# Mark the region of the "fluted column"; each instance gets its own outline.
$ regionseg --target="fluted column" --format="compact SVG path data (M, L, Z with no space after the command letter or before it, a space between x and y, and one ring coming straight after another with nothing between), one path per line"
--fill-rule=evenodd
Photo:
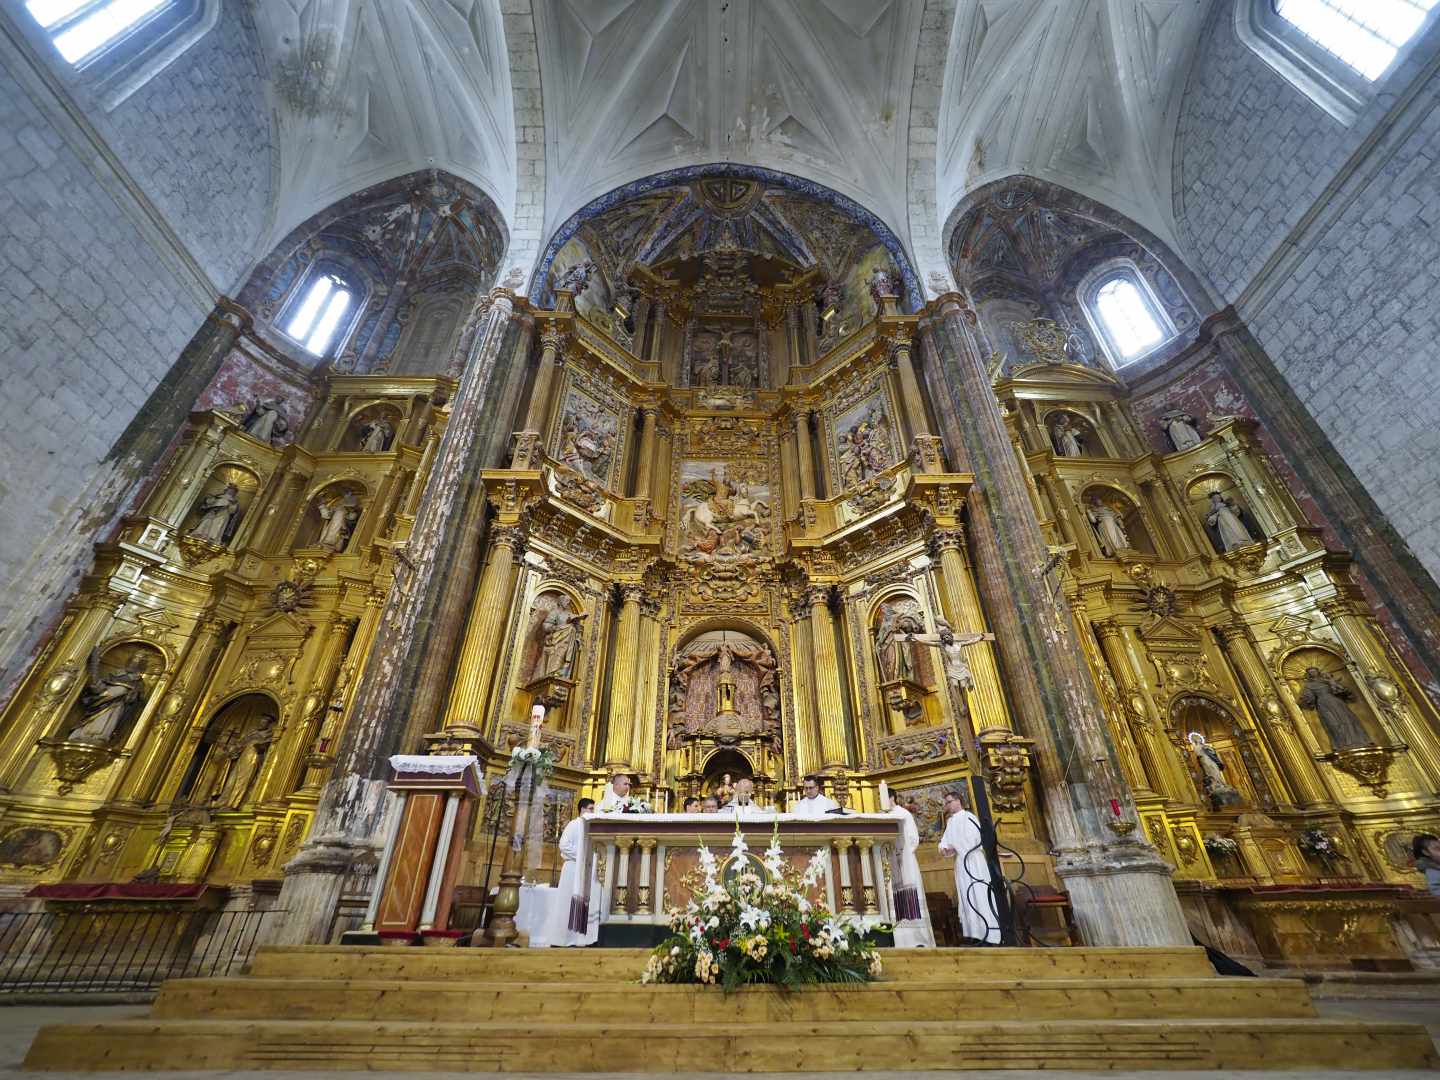
M927 377L943 435L958 470L973 472L976 480L969 499L971 550L1002 652L1006 655L1023 735L1032 738L1051 838L1057 853L1055 868L1072 897L1078 924L1088 945L1183 945L1191 940L1168 867L1137 827L1134 799L1122 775L1104 716L1104 708L1066 600L1041 573L1050 558L1027 482L992 390L974 328L976 316L954 292L931 303L922 326L927 354ZM1112 828L1111 800L1116 800L1131 830Z
M834 623L829 604L830 586L811 586L805 596L810 608L811 633L814 662L812 674L815 683L822 766L827 769L844 768L850 765L845 722L845 712L839 666L841 661L836 649Z
M654 597L642 590L639 613L637 637L638 641L635 688L632 697L634 705L630 762L640 773L648 773L653 765L654 735L655 675L658 664L661 634L661 625L657 619L658 607Z
M638 454L634 495L646 498L651 497L651 491L655 451L657 421L659 410L656 405L646 405L641 407L641 430Z
M1142 763L1141 778L1149 782L1144 785L1156 793L1181 803L1190 804L1195 801L1194 787L1179 776L1179 765L1175 755L1158 731L1163 725L1148 694L1143 691L1139 675L1131 661L1126 633L1120 624L1113 620L1105 620L1095 626L1105 661L1118 685L1122 723L1129 723L1130 701L1133 694L1142 698L1145 715L1142 722L1131 726Z
M344 877L359 858L371 858L381 842L380 831L387 805L385 785L389 757L399 750L420 670L431 646L438 601L452 589L470 589L470 584L449 579L469 500L482 497L475 481L496 441L513 429L500 401L514 357L502 347L510 339L516 307L511 293L497 288L479 301L462 328L456 352L447 368L459 376L459 384L406 548L405 580L425 587L391 586L383 599L382 626L366 659L330 777L322 790L310 838L284 870L286 876L279 902L288 915L271 929L272 941L295 944L322 940L330 923Z
M297 717L295 734L276 747L267 756L264 773L257 783L258 802L284 796L303 785L309 774L309 767L303 765L312 754L318 735L325 729L330 709L332 687L360 621L356 616L338 611L332 616L324 644L314 666L301 714Z
M908 332L897 331L893 355L900 384L902 400L909 424L910 437L931 433L918 378L913 364L911 339Z
M611 688L605 762L607 767L640 767L633 759L635 751L636 701L640 613L643 589L639 584L626 584L619 587L620 610L611 663Z
M797 659L792 668L794 704L793 716L797 762L801 775L817 771L821 766L820 737L816 711L814 665L802 659L813 657L810 611L807 598L803 593L797 597L792 596L790 609L791 655Z
M963 528L936 529L933 539L933 547L939 561L949 622L957 633L980 633L988 629L970 570L963 553ZM976 736L993 731L1011 731L1012 726L993 642L979 641L966 649L966 660L972 672L974 686L967 697Z
M523 557L523 530L515 526L497 526L491 530L489 554L470 613L446 712L446 726L466 724L483 730L485 713L496 671L500 642L508 623L507 614L512 602L517 565Z
M557 371L563 364L564 333L552 326L543 331L541 339L541 354L535 381L527 409L524 431L540 433L549 415L549 403Z
M797 446L801 496L802 499L814 499L816 495L816 481L810 413L803 411L795 414L795 429Z

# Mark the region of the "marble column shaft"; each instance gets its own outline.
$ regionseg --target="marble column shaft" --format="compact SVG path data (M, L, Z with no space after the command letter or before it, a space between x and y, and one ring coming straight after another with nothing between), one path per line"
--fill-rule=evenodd
M437 600L452 588L468 588L467 583L447 581L444 571L459 540L465 498L473 493L495 425L504 419L492 398L492 388L515 310L512 294L497 288L477 304L461 332L457 353L448 368L459 371L459 384L407 546L407 571L426 588L390 587L380 618L386 633L377 636L364 663L332 772L322 791L311 833L298 855L283 868L286 876L279 903L289 914L274 926L272 941L299 943L322 940L338 899L341 882L358 858L375 852L386 807L385 779L390 755L398 751Z
M976 476L968 505L972 550L1002 651L1009 657L1023 736L1032 737L1051 839L1057 851L1056 870L1072 896L1077 922L1087 943L1097 945L1188 945L1189 934L1171 878L1171 869L1136 829L1123 837L1108 828L1110 799L1120 802L1124 818L1136 822L1133 797L1123 779L1093 676L1075 636L1077 628L1064 595L1051 595L1050 582L1038 574L1050 556L1030 496L1029 477L1020 464L989 381L973 327L974 313L952 292L933 302L922 325L929 356L927 375L953 461Z
M829 605L830 588L826 586L811 586L807 598L811 614L811 631L814 662L812 674L815 685L822 766L827 769L849 767L848 740L846 736L844 703L839 668L841 661L836 648L834 621Z

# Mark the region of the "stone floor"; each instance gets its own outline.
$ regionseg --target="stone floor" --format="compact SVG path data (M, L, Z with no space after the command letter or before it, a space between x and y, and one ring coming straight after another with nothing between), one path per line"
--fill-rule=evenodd
M128 1073L45 1074L20 1072L20 1065L34 1033L44 1024L127 1019L147 1015L148 1005L91 1005L82 1003L73 1005L0 1005L0 1080L33 1080L38 1077L74 1076L94 1080L134 1076ZM1425 1024L1440 1049L1440 1004L1433 1000L1404 1001L1355 999L1329 1000L1317 996L1317 1007L1322 1016ZM348 1072L254 1072L194 1071L164 1073L165 1080L305 1080L309 1078L351 1078L359 1074ZM508 1080L619 1080L633 1076L640 1080L652 1080L656 1074L498 1074L437 1072L397 1074L408 1080L436 1080L443 1077L470 1080L502 1075ZM1044 1071L1045 1080L1141 1080L1148 1077L1178 1080L1201 1073L1153 1071L1133 1072ZM1317 1080L1354 1080L1372 1074L1338 1071L1292 1073L1233 1071L1211 1071L1202 1075L1227 1080L1271 1080L1283 1076L1303 1076ZM961 1071L917 1073L875 1072L865 1074L867 1080L901 1080L908 1077L924 1077L930 1080L961 1080L968 1077L994 1079L1019 1075L1018 1071L1005 1073ZM1386 1080L1436 1080L1440 1072L1403 1070L1383 1074ZM853 1080L855 1073L790 1073L798 1080ZM670 1074L679 1077L688 1075L713 1080L712 1074Z

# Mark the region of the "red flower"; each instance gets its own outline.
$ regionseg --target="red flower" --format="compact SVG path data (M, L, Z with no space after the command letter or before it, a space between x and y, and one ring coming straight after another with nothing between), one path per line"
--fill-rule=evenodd
M726 938L716 939L714 943L715 948L722 950L726 948L730 945L730 939Z
M790 952L791 950L792 955L798 954L798 946L797 942L792 938L789 942Z
M806 940L810 940L811 934L808 924L802 924L801 930L803 935Z

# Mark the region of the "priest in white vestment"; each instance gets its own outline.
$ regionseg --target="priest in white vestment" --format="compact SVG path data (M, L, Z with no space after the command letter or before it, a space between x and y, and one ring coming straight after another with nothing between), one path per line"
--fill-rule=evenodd
M560 837L558 847L563 863L556 894L544 938L550 946L569 947L591 945L597 940L602 906L602 893L596 876L593 856L587 859L590 874L589 907L586 913L586 929L582 932L571 929L572 915L577 901L583 904L585 898L584 881L578 863L585 820L594 812L595 802L587 798L580 800L577 806L577 816L567 824Z
M897 802L886 813L901 821L901 835L896 855L900 875L895 883L896 919L894 934L895 946L903 948L934 947L935 943L926 900L925 889L916 854L920 843L918 826L909 810Z
M734 815L741 820L771 816L772 808L758 803L754 800L754 782L749 778L744 778L736 783L734 798L724 807L722 812L728 815Z
M618 812L621 801L629 796L632 784L630 774L622 772L618 772L613 775L610 784L603 795L597 808L597 812L602 813Z
M946 857L954 857L958 913L963 937L995 944L1000 944L999 921L990 887L991 874L981 843L981 831L977 817L965 808L960 794L948 791L944 796L944 807L947 818L946 828L939 844L939 852Z
M802 782L802 798L795 803L790 812L793 816L805 818L821 818L830 811L838 808L838 803L821 791L821 777L811 775L804 778Z

